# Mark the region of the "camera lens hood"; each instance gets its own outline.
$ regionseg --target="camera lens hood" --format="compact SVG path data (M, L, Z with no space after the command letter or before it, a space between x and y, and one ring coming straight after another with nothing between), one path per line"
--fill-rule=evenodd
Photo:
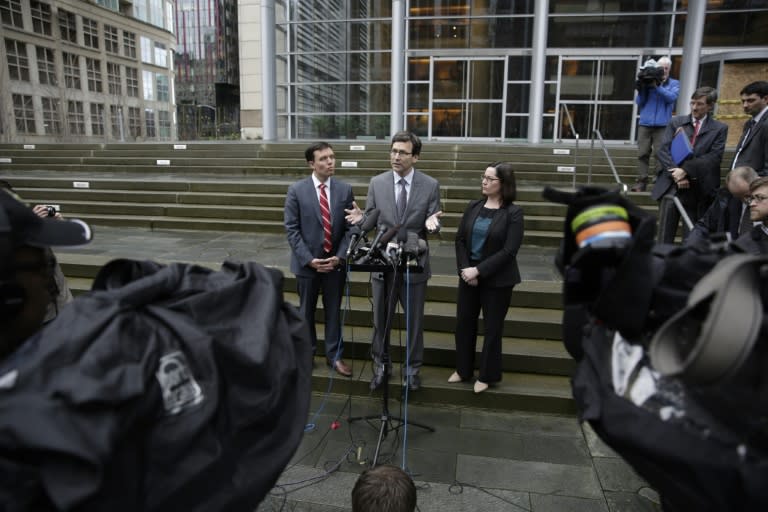
M726 257L696 284L689 296L686 307L666 321L652 338L649 353L652 366L664 376L679 376L682 380L695 384L712 384L737 372L750 354L757 340L762 322L763 308L761 297L761 267L768 262L768 256L760 256L739 254Z

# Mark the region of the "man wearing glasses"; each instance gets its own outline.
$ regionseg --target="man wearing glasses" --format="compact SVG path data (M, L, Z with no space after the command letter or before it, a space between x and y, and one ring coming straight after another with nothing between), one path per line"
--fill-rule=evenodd
M768 253L768 177L761 177L750 183L750 194L748 198L751 219L755 224L751 230L740 236L735 244L741 248L746 252L757 254L764 254Z
M415 169L414 164L418 161L422 145L418 136L409 132L399 132L392 136L390 154L391 171L383 172L370 180L366 202L366 213L375 209L379 211L377 231L398 228L397 239L406 239L408 234L414 233L422 240L426 240L428 233L437 233L440 228L439 218L443 215L440 209L440 190L437 180ZM389 321L387 308L389 293L397 293L399 302L406 311L407 325L408 362L404 382L413 391L418 390L421 385L419 374L423 361L423 322L426 284L431 275L429 263L429 246L419 261L423 266L423 272L409 274L407 281L396 290L389 290L383 272L372 272L372 287L374 318L374 330L372 342L373 376L370 386L373 391L382 384L384 375L384 348L389 339ZM353 209L346 210L348 223L357 224L363 220L363 211L353 202Z

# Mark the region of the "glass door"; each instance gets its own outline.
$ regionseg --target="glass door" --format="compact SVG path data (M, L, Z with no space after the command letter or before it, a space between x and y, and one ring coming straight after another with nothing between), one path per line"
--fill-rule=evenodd
M575 139L570 123L572 120L574 129L581 139L589 139L594 137L594 130L598 129L606 141L624 142L634 140L634 87L638 64L638 59L629 57L609 57L601 58L560 56L557 101L558 118L555 127L555 140ZM564 113L567 108L570 118Z
M500 139L502 135L502 127L504 96L505 58L432 58L431 63L430 119L429 132L430 138L459 139Z

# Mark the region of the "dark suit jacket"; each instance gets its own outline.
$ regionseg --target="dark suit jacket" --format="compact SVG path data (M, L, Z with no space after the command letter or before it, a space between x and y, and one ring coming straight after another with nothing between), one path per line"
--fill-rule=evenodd
M763 229L761 225L755 225L750 232L744 234L738 238L734 244L744 252L754 254L768 254L768 236Z
M291 248L291 257L290 268L295 275L312 276L317 272L307 265L312 259L322 257L324 237L320 205L311 175L291 185L286 196L284 215L284 223L289 244ZM348 229L344 209L351 209L354 198L351 185L332 177L328 182L330 186L330 211L331 215L333 254L343 260L349 243Z
M766 112L751 130L747 139L739 142L737 149L742 148L737 157L733 167L744 166L752 167L759 175L764 176L768 175L768 112Z
M739 227L741 219L742 209L742 202L731 195L726 187L722 187L717 192L715 199L705 213L696 223L690 235L685 241L686 245L691 245L701 243L708 243L710 234L727 232L731 234L732 239L735 240L739 237Z
M440 210L440 198L439 185L437 180L415 169L403 221L399 233L415 232L420 239L427 240L427 232L425 226L425 222L428 217ZM376 208L380 211L377 228L383 226L390 228L398 225L397 218L394 179L394 171L387 171L373 177L370 182L366 202L366 212ZM429 248L427 244L427 249L418 261L423 268L423 272L413 274L410 279L412 283L425 282L431 275L429 260ZM376 273L373 277L380 277Z
M479 280L483 281L486 286L495 287L504 287L513 286L521 282L519 270L516 259L516 255L521 245L524 231L524 221L522 209L518 205L511 204L498 211L492 220L482 251L482 259L476 266L479 273ZM471 266L470 260L472 231L476 220L486 200L484 198L470 202L463 215L456 234L455 245L458 273L461 269Z
M684 169L688 175L690 183L690 189L682 189L677 192L684 194L692 194L696 201L705 201L711 199L715 191L720 186L720 168L727 138L728 126L708 116L705 123L700 129L693 147L693 155L679 165L675 164L671 156L670 147L673 139L679 129L683 130L689 138L694 134L692 115L674 116L665 130L657 156L660 166L651 196L654 200L658 200L676 187L667 169L679 167Z

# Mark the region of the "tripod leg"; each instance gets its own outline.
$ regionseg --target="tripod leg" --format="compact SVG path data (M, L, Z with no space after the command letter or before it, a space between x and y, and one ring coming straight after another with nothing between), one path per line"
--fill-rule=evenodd
M374 456L371 467L375 467L377 464L383 440L386 438L388 432L389 426L389 418L384 415L381 418L381 422L379 434Z

